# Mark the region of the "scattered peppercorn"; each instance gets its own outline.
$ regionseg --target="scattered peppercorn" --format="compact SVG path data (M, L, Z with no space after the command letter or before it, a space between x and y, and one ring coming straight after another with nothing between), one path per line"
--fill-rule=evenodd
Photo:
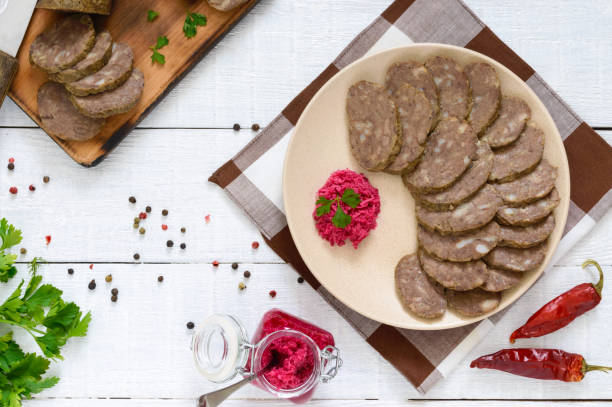
M15 166L14 163L9 163L7 167L10 171L14 170Z
M184 250L186 249L186 245L185 243L181 243L180 246L181 249Z
M8 161L10 163L14 163L15 161L16 160L12 157L10 157Z
M49 245L51 242L52 237L50 235L46 235L48 236L45 236L46 245Z
M27 253L27 249L25 248L21 248L20 250L20 254L25 255Z
M219 266L219 262L216 260L212 262L212 264L214 267L218 267Z
M140 217L135 217L134 219L134 223L139 224L140 222Z
M187 328L191 330L192 329L196 326L195 325L194 323L190 321L191 322L189 322L186 324Z
M245 284L242 282L240 282L238 286L239 290L241 290L241 291L246 289L247 288Z
M251 272L247 270L245 272L244 270L243 276L246 278L250 278L251 276Z
M164 277L160 275L159 277L158 275L157 281L161 283L162 281L163 283Z
M118 298L116 295L112 295L114 296L111 296L111 301L113 302L117 302Z
M252 248L254 249L258 249L259 247L259 243L257 241L253 241L255 242L252 242Z
M91 280L88 286L88 287L90 290L94 290L96 288L96 284L95 280Z
M303 277L298 277L297 282L300 284L304 283L304 281L305 281Z
M234 262L234 264L233 262L231 266L232 268L232 269L236 270L238 267L238 263Z
M48 183L50 181L50 177L48 176L44 176L43 178L43 182L46 183Z
M112 275L110 274L105 277L105 281L108 283L112 282Z
M169 249L170 248L174 246L174 244L172 240L168 240L166 243L166 245Z
M137 203L136 202L136 198L134 196L130 196L129 198L129 202L133 204Z
M144 220L145 219L147 218L147 214L144 212L140 212L139 214L139 218Z
M113 296L117 296L119 291L118 290L117 288L113 288L111 291L111 293Z
M180 233L186 233L186 228L185 227L181 227L180 231L182 232Z
M275 298L277 294L275 290L271 290L269 293L270 297Z
M168 211L167 209L163 209L162 212L162 216L166 216L168 215Z
M9 188L9 192L14 195L18 193L18 191L17 187L13 186Z
M254 131L259 131L260 129L260 125L256 123L254 123L253 125L252 123L251 129Z
M205 217L205 222L208 223L210 222L211 218L210 214L207 214Z
M242 128L241 127L240 124L236 123L233 126L233 130L238 131Z
M93 270L94 265L92 264L90 264L89 267L90 270Z
M146 206L145 210L146 212L147 213L151 213L152 209L151 206Z
M138 223L134 223L133 226L134 229L138 229L139 228L139 224Z
M136 252L133 256L134 260L138 260L140 259L140 255L137 253Z
M142 227L140 227L139 232L142 236L143 235L146 233L146 229Z
M67 272L68 272L69 275L73 275L74 273L74 269L72 268L68 268Z
M166 231L168 228L169 227L165 224L162 224L161 226L162 230Z
M36 188L32 183L29 187L29 190L33 192L37 189Z

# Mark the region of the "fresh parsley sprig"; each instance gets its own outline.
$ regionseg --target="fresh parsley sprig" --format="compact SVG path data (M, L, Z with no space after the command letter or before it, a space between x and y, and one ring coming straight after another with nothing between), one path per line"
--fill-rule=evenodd
M147 20L148 22L152 22L156 19L157 19L160 13L153 10L148 10L147 15Z
M151 57L152 63L158 63L164 66L165 62L165 56L158 51L169 44L169 39L165 35L157 38L156 44L152 45L150 48L153 52Z
M207 18L203 15L198 13L192 12L194 13L188 11L186 18L184 23L183 30L185 37L190 38L194 37L197 33L197 27L202 25L202 27L207 25Z
M360 195L350 188L346 188L341 197L337 195L333 200L328 199L321 195L316 202L317 207L316 210L316 215L319 217L331 212L332 203L337 202L336 212L332 218L333 225L339 228L345 228L352 222L352 217L344 212L340 202L342 202L354 209L361 203Z
M6 253L5 251L19 244L22 240L21 231L16 229L13 225L9 225L7 220L3 218L0 222L0 238L2 242L0 246L0 282L7 282L18 272L14 265L17 258L15 254Z

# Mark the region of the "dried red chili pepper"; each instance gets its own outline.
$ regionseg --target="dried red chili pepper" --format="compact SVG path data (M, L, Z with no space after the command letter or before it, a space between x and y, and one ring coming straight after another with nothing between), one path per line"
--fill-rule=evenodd
M492 354L483 356L471 362L470 367L475 368L495 369L516 375L543 380L556 380L568 382L577 382L582 380L587 372L596 370L603 371L612 370L611 367L588 365L581 355L556 349L513 348L515 349L504 349Z
M576 318L597 306L601 300L601 292L603 287L604 279L603 273L599 264L593 260L587 260L581 265L584 268L589 265L594 265L599 271L600 280L597 284L585 283L581 284L558 296L546 304L530 317L525 324L513 332L510 337L510 342L514 343L516 339L521 338L539 337L555 331L567 325Z

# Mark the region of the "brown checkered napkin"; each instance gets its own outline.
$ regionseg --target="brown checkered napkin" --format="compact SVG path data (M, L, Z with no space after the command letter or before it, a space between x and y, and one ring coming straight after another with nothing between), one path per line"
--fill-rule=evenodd
M289 231L283 210L281 192L282 163L289 136L305 107L317 91L342 68L368 53L415 42L436 42L465 47L492 57L512 70L532 88L549 110L563 138L570 166L571 200L568 220L564 235L553 259L552 265L590 230L612 205L612 148L572 111L532 68L512 51L459 0L396 0L360 34L347 47L318 77L295 98L268 127L232 159L214 173L209 180L225 189L229 195L250 217L279 256L289 263L342 315L361 333L367 342L412 382L419 391L425 393L438 380L450 372L501 317L502 312L489 319L469 326L443 331L414 331L396 328L367 319L346 307L327 292L308 270L298 252Z

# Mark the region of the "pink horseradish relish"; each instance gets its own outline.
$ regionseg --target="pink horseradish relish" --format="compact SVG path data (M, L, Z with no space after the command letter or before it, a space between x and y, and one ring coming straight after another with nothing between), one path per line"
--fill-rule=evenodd
M371 185L367 177L348 169L334 171L318 192L315 199L323 197L329 200L335 200L331 206L331 211L321 216L317 216L317 204L313 213L316 228L320 236L334 245L343 246L348 238L356 250L362 240L366 238L371 230L375 229L377 225L376 219L380 212L380 199L378 190ZM361 202L354 208L335 198L341 197L348 188L359 194ZM332 221L337 209L340 204L345 213L351 217L351 221L346 227L342 228L335 226Z
M270 344L264 350L260 366L268 366L267 371L263 376L273 386L282 390L289 390L297 388L306 382L312 375L315 363L315 358L320 358L319 353L315 354L305 341L291 336L281 336ZM292 315L277 309L272 309L264 315L252 339L252 343L257 343L267 336L275 332L285 330L292 330L300 332L311 338L322 351L327 346L331 346L335 344L333 336L328 332ZM311 398L312 392L308 392L297 399L289 399L297 403L304 402ZM273 364L269 366L272 360Z

